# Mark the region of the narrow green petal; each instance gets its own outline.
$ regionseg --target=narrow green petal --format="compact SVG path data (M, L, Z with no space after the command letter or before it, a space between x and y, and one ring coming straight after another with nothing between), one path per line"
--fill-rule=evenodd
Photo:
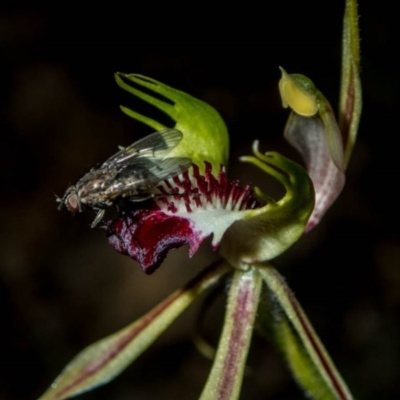
M334 112L329 102L322 93L318 90L319 115L323 123L326 135L329 150L331 158L335 165L340 171L344 171L344 159L343 134L340 129L337 122L335 117Z
M202 101L153 79L136 74L127 74L117 73L115 77L118 85L125 90L162 111L175 121L175 128L181 131L184 135L182 142L169 154L174 157L188 157L204 171L204 161L211 162L214 172L218 173L221 164L227 165L229 153L229 138L226 126L218 112L214 108ZM162 124L125 107L121 109L128 115L158 130L165 128ZM154 96L148 93L154 92ZM165 100L159 99L164 96Z
M182 289L178 290L148 313L133 323L119 331L89 346L76 356L65 368L47 391L38 400L57 400L69 398L90 390L107 383L118 375L155 341L162 332L206 289L218 281L229 269L226 265L220 264L202 272Z
M265 282L270 296L273 299L268 311L274 314L273 319L260 319L261 322L266 320L272 324L277 344L285 356L292 372L299 384L311 398L321 400L351 400L353 397L314 330L308 319L294 295L278 272L271 266L259 266L259 271ZM270 326L265 327L261 326L269 334Z
M259 300L261 285L262 281L257 271L251 268L247 272L236 270L230 286L227 307L223 328L214 362L206 384L201 395L200 400L234 400L239 398L248 351L251 339L256 312Z

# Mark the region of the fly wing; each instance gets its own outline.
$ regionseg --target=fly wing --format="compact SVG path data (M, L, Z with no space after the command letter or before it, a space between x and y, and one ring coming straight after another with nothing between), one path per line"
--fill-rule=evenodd
M121 150L107 160L104 164L114 164L117 166L126 164L135 163L139 159L143 158L152 160L157 159L162 159L166 157L170 151L178 145L182 139L183 133L175 129L166 129L154 133L147 136L127 147Z
M171 178L185 171L192 165L192 161L190 158L178 157L171 157L160 161L154 162L150 159L147 158L139 159L123 168L117 176L116 180L123 182L123 186L120 191L121 196L126 196L130 194L144 193L164 180Z
M153 168L150 169L150 172L158 177L158 182L171 178L185 171L192 165L192 161L190 158L180 157L165 158L162 162L156 164Z

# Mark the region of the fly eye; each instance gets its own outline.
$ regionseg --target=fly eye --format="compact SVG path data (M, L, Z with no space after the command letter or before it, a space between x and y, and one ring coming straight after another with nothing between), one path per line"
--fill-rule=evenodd
M80 212L81 210L81 204L77 195L78 194L72 193L67 198L65 202L66 207L70 212L75 213Z

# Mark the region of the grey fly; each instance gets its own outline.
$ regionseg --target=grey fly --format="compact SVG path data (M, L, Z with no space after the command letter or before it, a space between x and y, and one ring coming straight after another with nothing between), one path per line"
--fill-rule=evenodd
M94 228L102 219L106 209L114 205L117 199L125 198L130 201L140 201L153 197L155 187L164 180L171 178L183 172L191 166L192 162L190 158L178 157L165 158L182 140L183 134L175 129L166 129L149 135L127 147L123 148L98 167L93 168L87 173L74 185L69 187L62 198L56 198L60 204L59 209L65 206L70 212L75 214L88 208L98 212L90 227Z

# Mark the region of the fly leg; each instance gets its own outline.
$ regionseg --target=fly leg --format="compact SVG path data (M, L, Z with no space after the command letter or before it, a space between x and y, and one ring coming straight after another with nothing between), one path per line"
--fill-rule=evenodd
M95 218L91 225L91 228L95 228L103 218L105 213L105 210L103 209L99 209Z

